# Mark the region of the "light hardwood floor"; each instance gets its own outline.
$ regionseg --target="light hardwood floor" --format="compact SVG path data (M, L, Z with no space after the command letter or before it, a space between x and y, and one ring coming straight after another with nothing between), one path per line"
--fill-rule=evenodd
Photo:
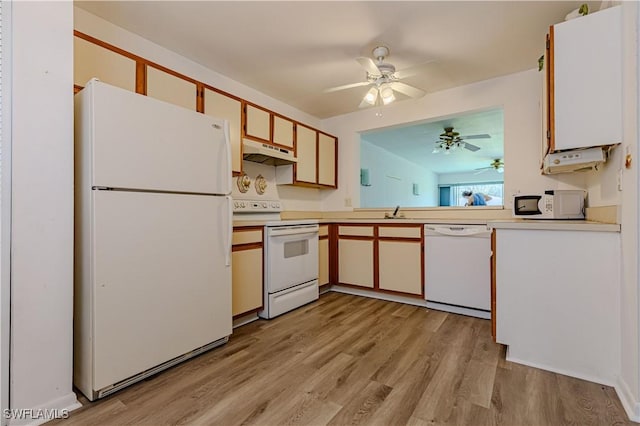
M631 424L612 388L504 361L504 347L492 342L489 321L395 303L329 292L316 302L272 320L260 320L236 329L229 343L97 402L88 403L72 413L69 419L55 421L64 426L80 425L169 424L218 425L349 425L360 424L383 425L424 425L445 424L468 425L606 425Z

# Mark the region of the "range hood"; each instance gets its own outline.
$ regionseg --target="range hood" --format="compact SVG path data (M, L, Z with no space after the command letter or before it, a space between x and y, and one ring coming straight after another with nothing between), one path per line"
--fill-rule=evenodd
M247 139L243 139L243 159L245 160L272 166L278 166L292 164L297 162L293 150L274 146Z
M545 157L543 165L543 174L554 174L593 170L597 165L605 162L606 158L604 150L600 147L593 148L567 151L549 154Z

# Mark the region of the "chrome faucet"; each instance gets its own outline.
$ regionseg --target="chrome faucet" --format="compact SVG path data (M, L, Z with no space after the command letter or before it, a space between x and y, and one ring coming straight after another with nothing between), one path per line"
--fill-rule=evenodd
M400 207L398 204L392 214L386 213L385 212L385 217L386 219L390 219L403 218L404 216L402 213L399 217L398 214L399 211Z

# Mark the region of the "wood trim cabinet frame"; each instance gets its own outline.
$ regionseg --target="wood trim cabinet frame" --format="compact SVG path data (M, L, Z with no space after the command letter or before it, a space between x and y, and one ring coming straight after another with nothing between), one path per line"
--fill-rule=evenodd
M333 229L331 235L334 239L333 244L330 244L330 256L332 268L331 277L331 282L343 286L408 297L424 299L424 226L421 224L392 224L340 223L333 225ZM380 288L380 243L394 242L419 244L419 273L420 293L411 293ZM369 241L372 243L373 285L370 287L341 282L340 279L340 240L353 241ZM380 228L405 228L417 230L418 237L402 236L380 236ZM340 234L340 227L351 228L356 232L350 232L346 234ZM355 231L356 228L363 228L362 232ZM372 232L367 232L366 228L370 228Z
M266 108L214 87L139 56L118 47L76 30L73 31L74 36L128 58L135 61L135 92L147 96L148 66L193 84L195 92L195 101L194 110L201 113L205 112L204 90L208 89L238 101L242 102L241 117L241 139L245 137L265 143L293 150L297 154L296 137L298 125L303 125L309 128L334 138L336 142L335 155L335 185L318 184L316 164L316 183L293 182L294 185L309 186L320 188L337 188L338 177L337 173L338 165L337 137L331 135ZM259 138L246 133L246 108L247 104L269 114L269 140ZM274 117L278 117L293 123L293 147L273 142L274 124ZM74 95L84 87L76 84L74 88ZM235 177L240 174L241 170L232 172ZM240 155L242 158L242 146L240 146ZM317 151L316 153L316 162L318 157ZM318 149L316 140L316 150Z

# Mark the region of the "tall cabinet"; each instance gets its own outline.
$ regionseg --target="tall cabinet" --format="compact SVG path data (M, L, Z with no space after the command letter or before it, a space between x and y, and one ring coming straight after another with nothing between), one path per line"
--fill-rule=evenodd
M545 93L546 101L543 112L545 128L543 156L550 152L620 143L622 139L622 35L621 6L616 6L551 26L547 39L547 47L545 57Z

